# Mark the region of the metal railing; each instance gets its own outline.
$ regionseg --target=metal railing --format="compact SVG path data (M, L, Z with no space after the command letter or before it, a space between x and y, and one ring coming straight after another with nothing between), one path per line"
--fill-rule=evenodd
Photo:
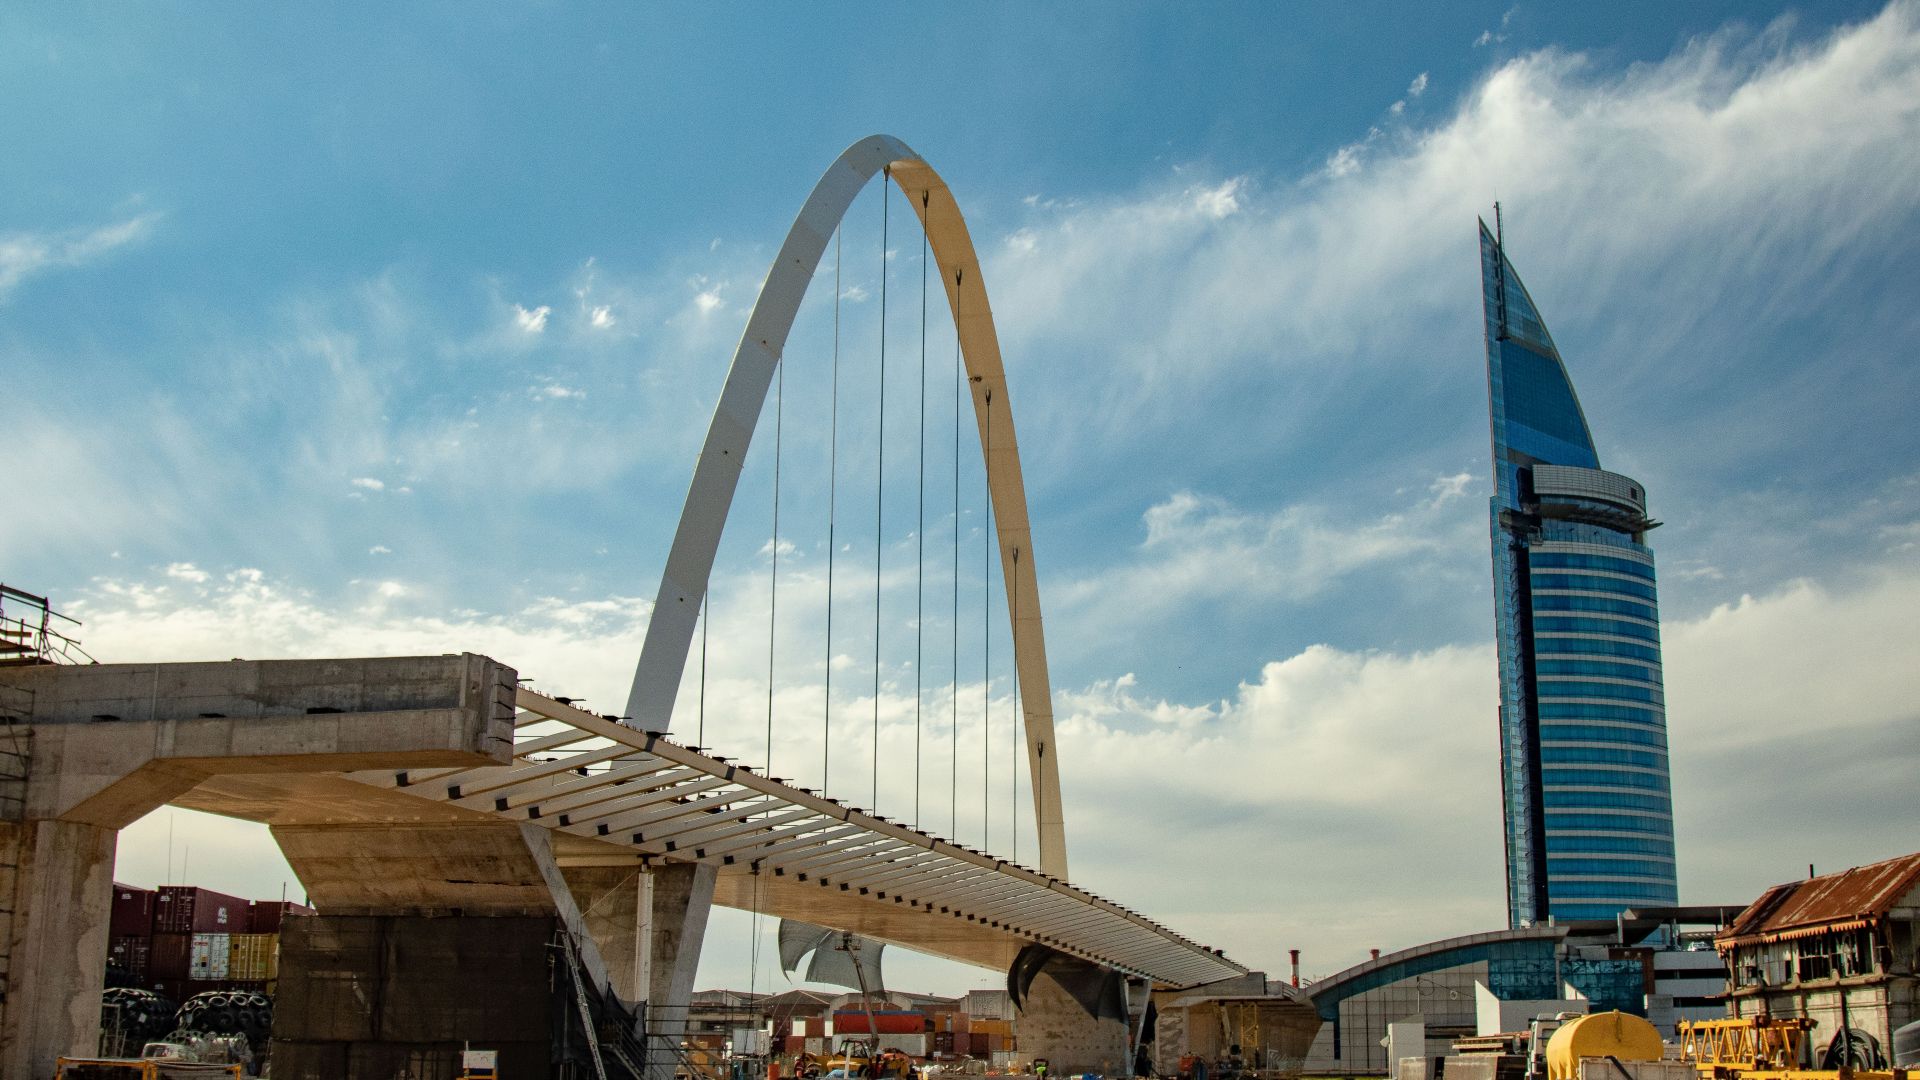
M41 663L90 664L98 662L81 648L79 640L55 628L55 620L78 627L79 621L51 609L49 599L0 583L0 664L37 664Z

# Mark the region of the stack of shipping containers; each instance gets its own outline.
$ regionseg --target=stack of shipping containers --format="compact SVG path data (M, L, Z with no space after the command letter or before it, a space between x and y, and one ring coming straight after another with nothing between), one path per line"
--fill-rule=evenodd
M114 886L109 955L110 974L117 968L117 984L146 988L174 1001L183 1001L197 993L216 990L249 990L272 994L276 982L280 925L287 916L313 913L311 908L285 901L249 901L194 886L165 886L153 891L118 884Z

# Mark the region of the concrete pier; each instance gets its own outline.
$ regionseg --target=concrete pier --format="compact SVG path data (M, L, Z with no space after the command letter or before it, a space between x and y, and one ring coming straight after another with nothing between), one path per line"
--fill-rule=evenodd
M191 802L195 793L227 782L235 785L215 811L263 821L272 813L320 819L367 814L338 799L340 773L372 769L457 768L504 763L511 758L515 672L485 657L466 654L415 658L0 668L5 708L0 734L13 767L0 776L0 887L9 917L0 964L0 1076L51 1076L56 1056L92 1054L97 1048L111 899L111 876L118 830L162 804Z

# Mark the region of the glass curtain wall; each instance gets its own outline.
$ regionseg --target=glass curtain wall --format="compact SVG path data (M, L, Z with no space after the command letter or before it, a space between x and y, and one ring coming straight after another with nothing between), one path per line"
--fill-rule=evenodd
M1500 239L1480 223L1495 494L1490 508L1500 699L1499 721L1510 925L1611 918L1626 908L1675 904L1677 896L1655 571L1644 492L1636 480L1602 470L1584 414L1542 318L1503 252Z

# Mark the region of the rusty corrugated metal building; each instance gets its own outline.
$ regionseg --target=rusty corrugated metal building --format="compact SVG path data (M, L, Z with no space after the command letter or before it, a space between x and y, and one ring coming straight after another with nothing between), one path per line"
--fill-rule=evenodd
M1892 1032L1920 1015L1920 853L1769 888L1714 941L1729 968L1729 1011L1732 1016L1808 1017L1816 1022L1810 1041L1817 1067L1837 1067L1823 1060L1844 1027L1866 1036L1855 1044L1890 1054Z

